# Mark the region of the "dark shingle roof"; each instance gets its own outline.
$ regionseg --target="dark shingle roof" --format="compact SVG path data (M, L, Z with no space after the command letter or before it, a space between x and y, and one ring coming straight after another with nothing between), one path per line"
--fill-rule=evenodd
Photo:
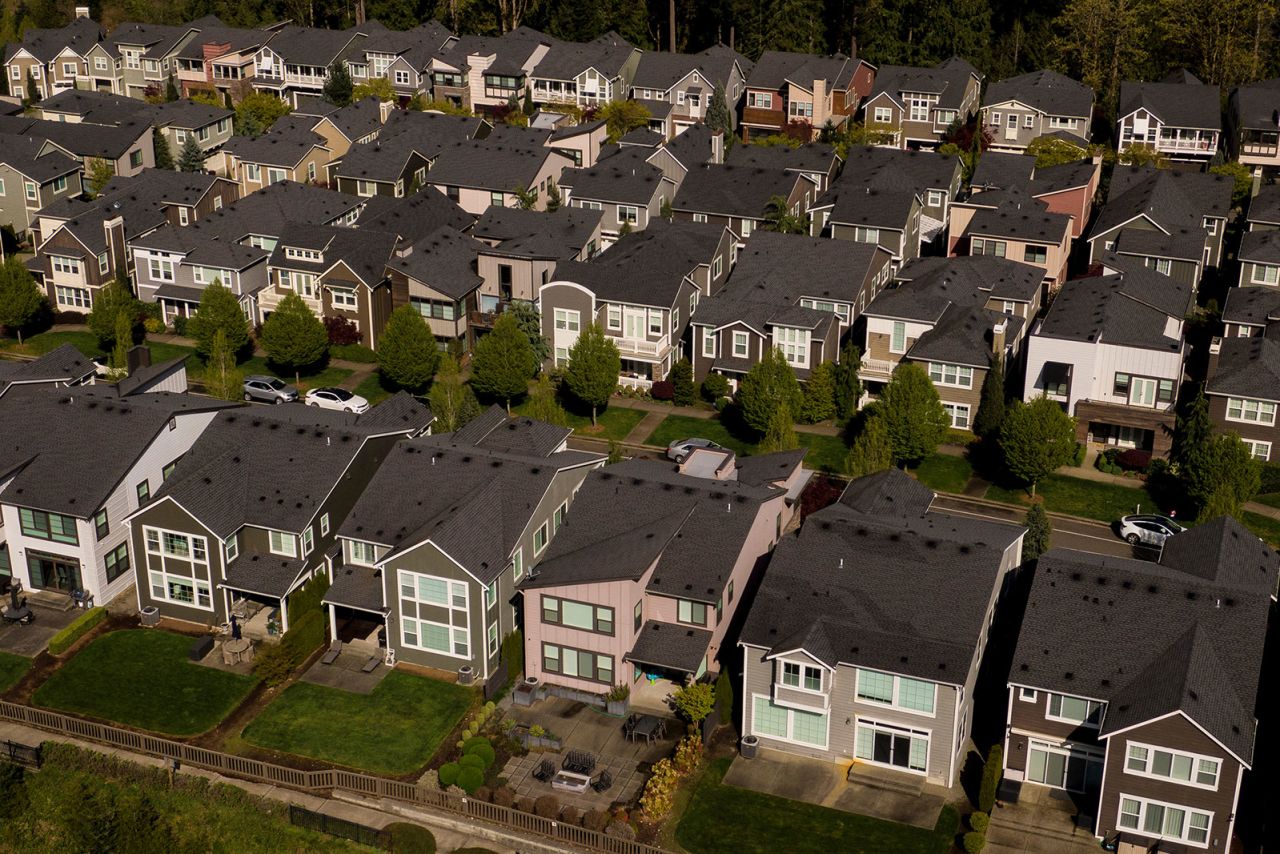
M674 210L760 219L767 213L769 202L775 196L789 198L798 180L805 180L786 170L704 163L690 168L672 203Z
M973 68L961 63L942 63L935 67L927 68L892 65L881 65L877 71L874 85L869 98L874 98L883 92L897 101L903 92L932 94L938 96L937 109L959 109L962 105L966 90L974 75Z
M605 215L603 211L573 207L563 207L552 213L490 206L471 231L472 236L485 242L496 241L498 245L487 250L486 254L510 257L568 260L575 258L583 251L598 230Z
M1176 352L1183 347L1181 336L1170 337L1166 335L1167 323L1171 315L1151 305L1149 300L1142 299L1143 291L1134 291L1136 285L1120 273L1068 281L1063 285L1036 333L1041 336L1097 343L1102 342ZM1172 279L1168 279L1170 289L1179 286Z
M1280 289L1265 287L1233 287L1228 289L1222 312L1222 320L1226 323L1241 323L1251 325L1266 325L1274 320L1280 320Z
M560 80L571 80L589 68L593 68L611 77L620 73L624 65L637 49L615 32L610 31L589 42L583 43L566 42L553 40L549 51L539 62L531 75L537 78Z
M746 85L751 88L776 90L781 88L789 81L809 91L815 80L825 80L828 91L834 88L842 88L848 85L859 62L838 54L826 58L805 53L778 51L765 51L748 75Z
M626 148L588 168L570 168L563 171L559 181L560 187L571 190L574 198L643 205L648 205L663 186L674 188L674 184L668 181L664 186L663 171L646 161L653 152L642 147Z
M896 467L850 481L839 499L840 503L859 513L874 516L922 516L928 512L936 494L917 480Z
M1156 116L1165 126L1217 130L1221 129L1221 112L1220 91L1218 87L1204 84L1187 74L1189 78L1175 82L1157 82L1122 81L1119 96L1118 117L1125 117L1141 107Z
M1057 244L1062 242L1064 235L1070 235L1071 217L1066 214L1050 212L1037 202L1029 201L1016 205L1004 205L995 209L983 209L976 212L965 229L967 234L1014 238L1020 240Z
M1263 183L1257 194L1249 201L1247 218L1250 223L1259 223L1280 225L1280 185Z
M508 416L500 406L494 405L448 436L448 443L454 447L473 446L499 452L519 454L532 457L549 457L560 449L572 432L569 428L561 427L524 416Z
M695 70L708 82L710 90L719 85L726 88L734 63L738 64L745 76L750 74L753 64L742 55L720 43L696 54L685 54L656 51L645 51L642 55L631 84L632 88L645 88L667 90Z
M633 663L672 669L678 672L694 674L701 670L713 634L709 631L678 624L647 620L641 628L631 649L625 656L625 660Z
M1280 342L1268 335L1244 338L1234 337L1222 339L1218 359L1206 381L1205 390L1206 394L1216 394L1265 400L1280 400Z
M1244 233L1237 258L1244 262L1280 263L1280 229L1270 231L1252 231Z
M75 384L94 373L95 367L88 357L71 344L64 344L32 361L26 362L0 361L0 397L15 384L52 383L62 383Z
M357 227L397 234L404 243L413 243L444 227L461 232L474 223L474 218L442 193L426 191L385 203L386 207L370 204L361 214L356 223Z
M387 259L386 265L389 270L401 273L436 290L458 299L473 291L483 283L483 279L477 272L477 257L486 247L476 239L460 234L449 227L443 227L403 249L403 253Z
M1225 217L1230 214L1232 183L1230 178L1221 175L1117 166L1113 173L1108 202L1102 209L1090 231L1090 240L1139 216L1144 216L1168 231L1178 228L1202 231L1204 218L1208 216Z
M535 178L547 158L555 155L550 150L521 144L509 145L487 139L458 141L444 147L427 176L428 184L439 187L452 186L511 192L520 187L531 187L535 182Z
M984 308L954 305L949 306L933 327L920 335L906 354L910 360L922 362L939 362L984 368L990 365L993 354L994 327L1003 323L1007 342L1017 341L1023 318Z
M333 581L323 598L323 602L386 615L389 610L384 604L383 570L370 567L347 565L337 565L333 571Z
M1008 101L1016 101L1053 116L1090 117L1095 94L1092 88L1057 72L1048 70L1040 70L1001 80L989 85L983 101L987 104L996 104Z

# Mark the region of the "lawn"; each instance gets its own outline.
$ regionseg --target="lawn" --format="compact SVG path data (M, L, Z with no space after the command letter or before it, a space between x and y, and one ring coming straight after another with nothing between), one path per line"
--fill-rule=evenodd
M924 459L913 472L919 481L935 491L953 493L962 493L973 473L972 467L967 458L938 453Z
M474 691L452 684L393 670L368 696L302 682L293 684L246 727L242 735L244 741L263 748L321 760L376 773L398 775L410 773L423 766L435 752L443 738L455 727L472 703Z
M1241 514L1240 521L1256 535L1275 548L1280 548L1280 521L1263 515L1246 511Z
M1267 505L1276 508L1280 508L1280 493L1268 493L1256 496L1252 500L1255 502Z
M597 427L593 429L589 411L585 414L577 412L570 408L566 408L567 426L584 436L609 440L622 441L644 417L646 413L641 410L619 406L611 406L597 414ZM528 399L512 409L515 414L525 414L532 403Z
M187 657L193 638L156 630L139 629L113 632L98 638L58 670L34 693L33 705L65 712L79 713L162 734L184 736L205 732L219 723L240 704L257 682L256 678L221 671L191 663Z
M671 415L666 417L643 442L649 445L665 447L674 441L695 437L710 439L742 456L747 456L757 452L757 446L733 433L718 419L706 419L677 415ZM796 431L800 446L810 448L803 464L808 468L832 472L842 471L848 448L840 437Z
M784 851L794 854L830 854L837 851L847 854L942 854L950 849L953 831L950 827L932 831L729 786L721 782L731 760L723 759L715 761L699 782L677 828L676 839L690 854L767 854Z
M354 393L367 399L371 406L376 405L391 396L394 392L388 389L382 384L379 372L374 371L355 387Z
M32 663L30 659L4 652L0 652L0 694L6 691L20 680L30 667Z
M1052 473L1037 485L1037 493L1043 500L1048 511L1083 517L1109 523L1122 516L1138 512L1139 504L1147 512L1158 512L1154 501L1144 488L1105 483ZM1029 490L1011 489L992 484L985 494L986 499L1027 507L1030 500Z
M71 344L90 357L108 354L99 347L97 339L93 333L82 330L73 330L65 331L53 330L27 338L21 346L14 341L7 342L5 348L16 352L34 355L43 355L64 344ZM151 351L153 364L184 356L191 357L196 353L191 347L156 341L145 341Z
M326 366L318 370L303 371L297 387L301 393L310 389L325 386L337 386L354 372L349 369ZM270 364L265 357L255 356L239 364L239 368L247 375L254 374L267 374L277 376L288 383L294 384L295 378L293 372Z

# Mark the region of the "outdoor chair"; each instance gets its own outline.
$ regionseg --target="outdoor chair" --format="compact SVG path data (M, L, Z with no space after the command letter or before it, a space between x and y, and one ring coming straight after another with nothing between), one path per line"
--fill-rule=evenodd
M371 673L382 663L378 656L371 656L366 662L361 669L363 673Z
M340 655L343 645L341 641L334 640L330 645L328 650L321 659L321 663L325 665L332 665Z
M598 778L593 782L591 786L594 791L598 793L604 793L612 787L613 781L611 774L606 770L601 772Z
M633 713L628 717L624 723L624 736L629 739L632 737L636 724L640 721L640 715Z
M563 769L572 772L582 774L590 774L594 769L596 762L595 757L586 751L570 750L566 756L562 764Z
M541 782L547 782L551 780L555 773L555 767L551 760L544 758L533 772L532 776Z

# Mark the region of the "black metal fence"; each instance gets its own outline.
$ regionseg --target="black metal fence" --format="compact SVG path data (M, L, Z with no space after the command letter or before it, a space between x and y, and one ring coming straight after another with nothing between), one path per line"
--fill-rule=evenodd
M6 740L0 748L0 756L12 763L32 768L39 769L41 765L41 748L37 746L31 746Z
M386 831L373 828L344 819L312 811L297 805L290 805L289 812L290 821L293 825L316 831L372 847L388 850L392 848L391 834Z

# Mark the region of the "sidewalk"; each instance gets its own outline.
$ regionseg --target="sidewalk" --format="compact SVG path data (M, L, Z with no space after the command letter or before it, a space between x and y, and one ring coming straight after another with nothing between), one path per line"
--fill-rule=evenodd
M635 409L662 416L657 421L653 422L654 426L667 416L678 416L709 420L717 417L716 411L700 407L690 407L614 395L608 405L623 408ZM810 424L797 424L793 425L797 432L839 437L842 433L840 428L830 423ZM639 424L627 437L627 441L632 441ZM652 429L642 434L647 438Z

